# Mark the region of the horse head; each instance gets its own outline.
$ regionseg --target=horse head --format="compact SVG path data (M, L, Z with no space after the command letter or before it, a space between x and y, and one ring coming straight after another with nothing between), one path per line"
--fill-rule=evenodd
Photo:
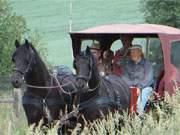
M25 76L32 70L32 66L35 62L34 57L35 59L35 55L34 52L32 48L32 45L27 41L29 40L25 40L24 44L20 44L18 40L17 41L16 39L15 44L16 49L12 56L12 61L14 64L13 75L12 73L11 81L14 87L17 88L21 87L21 85Z
M93 82L97 82L96 81L97 78L94 79L93 76L97 76L98 74L97 68L96 61L93 55L91 54L90 49L88 46L85 51L80 52L78 56L75 58L74 63L75 64L73 64L76 71L77 76L76 81L76 86L80 89L88 89L94 87L93 84L94 86Z

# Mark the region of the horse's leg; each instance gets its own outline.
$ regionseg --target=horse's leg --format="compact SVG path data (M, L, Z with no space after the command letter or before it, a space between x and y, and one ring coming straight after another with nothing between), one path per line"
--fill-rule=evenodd
M51 121L61 120L59 119L61 119L61 115L64 113L60 111L64 110L61 108L61 107L53 105L49 106L48 105L48 109L50 114L49 114ZM58 128L57 132L58 134L59 135L63 135L65 131L64 130L64 125L63 125L59 127ZM61 125L61 123L59 124Z
M61 119L60 118L61 108L58 106L48 106L49 114L48 114L52 122L53 121Z
M83 114L85 119L89 121L93 121L98 118L102 118L101 119L106 117L107 115L112 109L107 107L100 107L96 109L87 109L82 112L82 114Z
M66 120L66 116L68 113L67 111L67 114L64 107L62 108L63 107L53 106L49 106L48 108L50 112L51 118L53 120L60 120L64 119L64 121L60 121L58 129L58 135L65 134L72 134L67 130L69 129L73 129L75 126L76 122L76 118L74 117L72 117Z
M37 107L33 105L25 104L23 104L23 107L25 111L28 122L28 124L29 126L34 125L34 127L36 127L40 124L39 123L43 118L43 108L41 107Z

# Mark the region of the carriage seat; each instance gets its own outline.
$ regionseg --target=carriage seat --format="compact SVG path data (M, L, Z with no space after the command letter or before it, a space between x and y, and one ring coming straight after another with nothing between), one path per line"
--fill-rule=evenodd
M76 77L68 66L63 65L57 66L56 66L53 71L53 73L57 74L57 77L60 83L64 85L63 88L69 90L67 91L72 91L77 90L75 84L74 86L76 79Z
M53 73L57 73L58 76L65 76L74 75L70 68L68 66L64 65L58 65L60 66L55 66L53 72Z

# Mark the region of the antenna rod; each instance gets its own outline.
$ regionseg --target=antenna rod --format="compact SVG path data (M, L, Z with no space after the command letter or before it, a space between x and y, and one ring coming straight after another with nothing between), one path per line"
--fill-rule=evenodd
M72 4L73 0L70 0L70 11L69 24L69 31L72 32Z

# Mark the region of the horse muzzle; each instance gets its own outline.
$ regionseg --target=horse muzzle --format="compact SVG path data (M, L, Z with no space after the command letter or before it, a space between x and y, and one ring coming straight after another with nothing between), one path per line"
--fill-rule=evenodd
M75 85L76 83L77 88L81 91L82 89L82 91L87 90L89 89L87 81L86 81L83 79L77 79Z
M11 78L11 82L13 86L13 87L18 88L20 88L22 84L23 80L23 76L19 74L15 73L14 73Z

